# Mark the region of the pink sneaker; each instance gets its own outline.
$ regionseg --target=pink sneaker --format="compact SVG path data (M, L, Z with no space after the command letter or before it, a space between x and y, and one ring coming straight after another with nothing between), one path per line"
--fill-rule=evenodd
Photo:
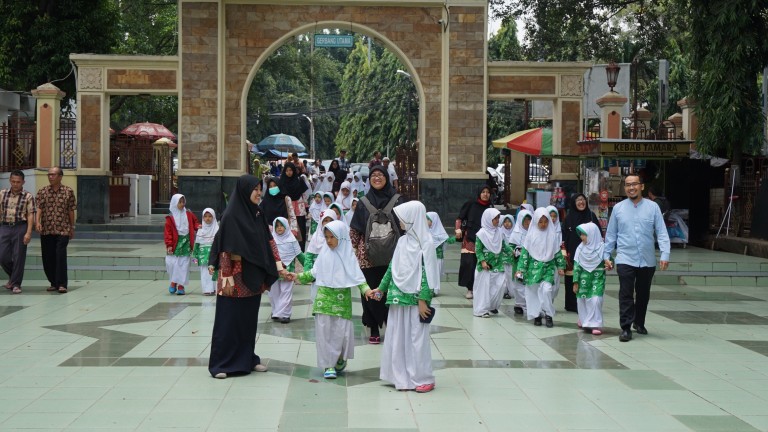
M436 384L432 383L430 384L426 384L418 386L415 388L415 392L420 393L426 393L431 391L435 389L435 385Z
M601 329L595 328L591 330L592 335L601 335L602 333Z

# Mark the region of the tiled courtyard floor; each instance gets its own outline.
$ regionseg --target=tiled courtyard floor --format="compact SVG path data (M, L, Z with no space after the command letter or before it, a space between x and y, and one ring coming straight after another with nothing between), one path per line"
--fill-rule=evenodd
M73 280L68 295L48 294L44 280L25 280L23 295L0 294L0 430L79 430L290 431L298 430L457 431L768 431L768 287L763 287L768 261L698 249L673 249L671 271L699 270L710 275L682 277L683 286L673 277L659 278L653 287L647 326L650 334L620 344L615 277L609 281L605 304L606 332L601 337L583 333L575 326L576 314L563 312L560 296L554 328L536 327L513 314L511 300L505 300L500 314L490 319L473 318L470 303L455 282L444 282L442 294L434 300L438 311L432 326L432 351L437 387L431 394L401 393L377 379L381 346L368 345L359 323L360 305L354 307L358 343L346 373L334 381L324 381L315 363L314 329L307 286L295 287L293 319L289 325L270 322L268 298L262 302L257 350L270 372L223 380L211 379L206 367L216 299L200 295L196 271L186 297L168 295L165 280ZM108 266L111 255L135 256L136 271L141 271L142 259L157 258L155 265L162 266L162 246L154 243L136 245L79 241L71 246L72 256L90 256L92 266Z

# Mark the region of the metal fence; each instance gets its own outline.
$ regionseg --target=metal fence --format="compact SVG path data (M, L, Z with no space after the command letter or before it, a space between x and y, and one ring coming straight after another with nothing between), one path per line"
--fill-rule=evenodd
M395 168L398 178L398 193L410 200L418 200L419 196L418 167L418 142L411 145L404 145L400 146L396 149Z
M22 113L13 113L8 119L8 124L0 124L0 171L4 172L34 168L36 164L36 128L35 119L27 116Z
M69 111L61 114L58 134L60 159L59 163L60 167L66 169L77 169L77 142L76 113Z

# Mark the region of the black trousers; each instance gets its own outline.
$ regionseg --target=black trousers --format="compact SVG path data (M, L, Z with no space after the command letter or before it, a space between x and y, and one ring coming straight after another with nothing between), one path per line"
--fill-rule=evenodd
M564 306L566 311L574 312L578 311L576 294L573 291L573 275L567 275L563 277L564 281Z
M44 272L51 286L59 288L60 287L67 288L68 284L67 263L67 247L70 239L69 236L59 235L41 235L41 252Z
M24 271L27 252L27 246L22 242L27 229L27 223L21 223L13 226L0 225L0 265L5 272L9 277L10 286L15 287L21 287L24 275Z
M619 293L620 323L622 330L630 330L633 323L639 326L645 326L645 319L650 296L651 281L655 272L655 267L635 267L624 264L617 264L616 268L619 281Z
M470 291L473 291L474 278L477 262L477 258L475 253L461 253L458 281L458 285L466 288Z
M297 216L297 223L299 231L301 235L301 241L298 241L302 252L306 251L305 250L305 246L307 243L307 216Z

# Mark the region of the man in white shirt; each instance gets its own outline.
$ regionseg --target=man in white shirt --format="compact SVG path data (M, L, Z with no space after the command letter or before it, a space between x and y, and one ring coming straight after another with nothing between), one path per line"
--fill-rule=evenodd
M390 160L387 156L382 159L383 166L387 169L390 180L393 186L397 190L398 188L398 177L396 173L394 165L390 164Z

